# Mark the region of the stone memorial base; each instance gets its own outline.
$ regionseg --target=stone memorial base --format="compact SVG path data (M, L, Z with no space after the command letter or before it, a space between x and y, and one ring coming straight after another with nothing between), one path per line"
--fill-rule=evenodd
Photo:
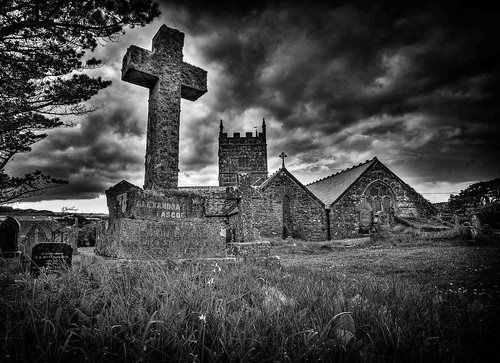
M96 245L96 252L101 255L118 258L147 259L171 259L188 258L201 256L224 257L226 252L225 229L224 221L216 220L188 219L173 221L161 221L155 220L122 218L114 221L107 230L99 230Z
M109 211L109 222L97 227L96 253L109 257L131 259L175 259L205 257L226 257L226 229L228 228L227 211L235 202L233 189L223 187L171 189L161 190L143 190L125 181L123 181L106 191Z
M183 188L160 190L143 190L125 181L123 181L106 191L109 213L109 222L98 224L96 237L95 254L122 260L152 260L179 263L203 263L215 260L230 262L248 262L269 265L279 265L279 258L270 257L271 242L263 241L236 243L226 238L230 229L228 216L238 202L238 190L232 187Z

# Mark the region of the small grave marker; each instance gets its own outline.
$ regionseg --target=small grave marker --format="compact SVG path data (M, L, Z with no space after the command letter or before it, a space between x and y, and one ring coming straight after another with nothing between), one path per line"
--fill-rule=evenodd
M63 243L39 243L32 248L32 259L30 273L37 278L40 274L41 269L52 270L59 270L63 267L70 267L72 262L72 254L73 250L70 244Z

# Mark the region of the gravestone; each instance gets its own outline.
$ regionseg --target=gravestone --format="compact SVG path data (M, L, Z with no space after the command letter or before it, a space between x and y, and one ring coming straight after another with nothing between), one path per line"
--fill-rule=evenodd
M153 39L151 51L135 46L130 46L123 60L122 80L150 89L149 100L145 172L145 189L163 189L176 188L178 184L180 107L181 98L194 101L207 92L207 72L183 61L184 34L163 24Z
M472 229L471 227L472 236L475 238L479 237L480 235L484 233L484 227L480 218L478 215L474 214L471 218L471 223Z
M48 272L52 271L55 272L65 268L71 267L73 250L69 244L63 243L39 243L34 246L32 250L31 265L30 272L33 276L38 277L42 269L46 270Z
M383 211L378 211L374 220L378 225L378 231L381 232L385 232L390 231L391 227L390 220L390 216L387 212Z
M359 215L359 223L360 233L367 233L369 232L373 222L372 213L373 209L371 205L367 202L365 198L363 198L363 199L357 207L356 210L358 211Z
M18 236L20 229L20 225L16 218L8 217L0 223L0 257L6 258L13 257L19 257L20 253L18 250Z

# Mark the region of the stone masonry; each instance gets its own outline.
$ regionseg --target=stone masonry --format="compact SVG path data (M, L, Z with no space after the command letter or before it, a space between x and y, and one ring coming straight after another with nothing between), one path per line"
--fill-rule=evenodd
M221 119L220 123L219 140L219 186L234 186L240 184L239 175L244 174L250 177L250 185L260 180L262 183L268 176L267 154L266 131L265 119L262 123L262 132L256 132L256 136L251 132L247 132L243 138L239 133L234 133L232 137L228 137L228 134L223 132L223 124Z
M149 89L149 102L145 172L145 189L163 189L176 188L178 184L179 140L180 102L181 97L189 100L194 101L207 92L207 71L183 62L183 55L184 33L163 25L154 37L151 51L135 46L130 46L123 60L122 76L123 80Z
M332 239L355 237L360 233L360 212L358 206L365 201L367 191L375 184L384 185L390 193L390 207L392 210L392 214L401 217L418 217L425 218L435 214L430 203L426 200L412 188L402 181L388 169L380 163L377 163L353 185L346 192L330 209L329 221Z
M109 204L113 206L110 210L109 225L99 230L96 246L96 252L102 255L119 258L149 259L151 258L164 259L168 258L172 259L210 257L224 257L226 253L227 210L238 196L232 188L181 188L158 191L154 190L143 190L128 183L121 182L106 191Z
M250 186L248 182L238 186L241 196L238 201L238 215L230 216L229 223L230 227L235 233L237 241L252 241L273 238L283 238L290 237L314 241L321 241L327 239L326 222L326 211L323 204L309 191L285 168L281 168L272 176L263 183L257 187Z

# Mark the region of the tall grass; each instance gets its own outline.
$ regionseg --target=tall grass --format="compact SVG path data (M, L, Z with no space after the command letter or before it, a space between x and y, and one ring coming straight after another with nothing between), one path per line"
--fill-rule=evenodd
M312 271L307 269L269 270L253 266L205 266L193 265L178 269L168 269L152 262L147 264L129 264L103 274L96 281L83 269L59 275L43 276L35 280L25 275L0 274L0 361L51 362L136 361L224 361L288 362L293 361L485 361L500 351L498 308L481 304L456 294L448 294L420 285L413 285L399 279L374 279L354 280L327 272ZM347 316L351 316L355 326L354 339L345 339L337 332L350 329Z

